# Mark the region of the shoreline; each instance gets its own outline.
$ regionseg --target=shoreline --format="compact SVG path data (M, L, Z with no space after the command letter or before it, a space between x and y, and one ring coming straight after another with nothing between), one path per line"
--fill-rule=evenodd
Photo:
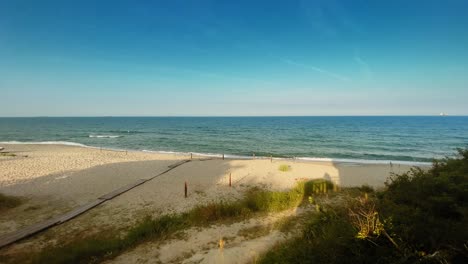
M225 159L236 160L249 160L253 159L262 160L269 160L271 157L261 156L254 156L256 157L232 154L212 153L186 152L168 151L148 150L144 149L140 150L130 149L122 149L106 147L99 147L87 145L81 143L65 141L39 141L35 142L33 141L29 142L25 141L2 141L0 144L7 145L46 145L69 146L110 151L123 152L146 153L151 153L165 155L186 156L192 154L195 156L221 158L224 156ZM273 157L271 159L278 161L298 161L315 163L313 162L320 162L341 163L363 165L373 164L378 165L396 165L419 166L431 166L433 162L412 161L390 160L377 160L355 159L328 158L322 157Z

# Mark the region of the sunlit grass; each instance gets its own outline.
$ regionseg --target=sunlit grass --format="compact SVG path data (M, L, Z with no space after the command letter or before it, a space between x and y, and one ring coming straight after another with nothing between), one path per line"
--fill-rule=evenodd
M0 156L11 157L16 157L17 155L13 153L5 152L0 152Z
M280 170L278 171L287 172L291 170L291 167L289 165L283 164L281 165L280 165L278 169Z
M71 242L63 246L47 248L34 257L33 263L80 263L97 262L104 259L114 257L124 251L136 246L141 243L150 240L152 241L163 240L188 227L209 225L225 221L246 219L259 213L276 212L299 206L302 202L306 201L311 193L313 181L308 182L299 182L296 187L288 191L271 191L254 188L248 191L244 199L232 202L221 202L198 206L186 213L175 215L167 215L156 218L146 217L135 226L130 229L124 237L119 236L117 231L110 231L87 238Z

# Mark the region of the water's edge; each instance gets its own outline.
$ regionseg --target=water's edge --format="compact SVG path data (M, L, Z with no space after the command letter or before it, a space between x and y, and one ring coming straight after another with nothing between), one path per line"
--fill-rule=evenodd
M100 149L114 151L119 151L140 152L177 155L186 156L192 154L196 156L207 157L216 157L220 158L224 155L225 159L252 159L252 156L245 156L226 153L210 153L188 152L165 151L157 150L151 150L143 149L139 150L135 149L120 149L116 148L92 146L74 142L62 141L42 141L38 142L14 141L5 141L0 143L6 145L22 144L31 145L59 145L81 147L85 148ZM431 162L408 161L394 160L376 160L354 159L325 158L311 157L277 157L273 156L273 160L295 160L307 162L332 162L341 163L364 164L378 164L420 166L431 166ZM255 156L255 159L269 159L272 157L260 156Z

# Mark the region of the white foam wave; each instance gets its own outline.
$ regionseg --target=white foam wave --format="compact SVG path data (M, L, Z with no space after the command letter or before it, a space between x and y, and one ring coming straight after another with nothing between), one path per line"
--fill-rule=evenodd
M427 162L409 161L387 160L376 160L354 159L342 159L326 158L304 157L298 157L294 159L306 161L331 162L345 163L364 164L387 164L404 165L425 166L430 165L433 163Z
M119 138L123 136L115 135L89 135L90 138Z
M295 160L307 162L334 162L338 163L361 164L385 164L417 166L429 166L433 163L427 162L409 161L387 160L376 160L354 159L343 159L327 158L309 157L305 157L283 158L278 157L272 159L277 160ZM90 148L101 148L98 147L88 146L80 143L63 141L53 141L31 142L9 141L0 142L0 144L30 144L53 145L63 145L83 147ZM221 158L224 154L212 153L184 152L168 151L163 151L149 150L143 149L142 152L156 153L161 154L182 155L186 156L192 154L196 156L205 157L210 157ZM238 155L226 154L223 156L227 159L252 159L252 156L246 156ZM103 149L115 151L137 151L139 150L106 148L102 148ZM256 156L255 159L270 159L270 157Z
M72 146L87 147L91 147L80 143L64 141L42 141L38 142L30 141L32 142L18 141L3 141L5 142L0 142L0 144L20 144L39 145L65 145Z

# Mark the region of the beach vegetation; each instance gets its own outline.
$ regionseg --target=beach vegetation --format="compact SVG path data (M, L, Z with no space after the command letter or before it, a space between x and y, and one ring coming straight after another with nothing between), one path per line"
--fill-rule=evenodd
M280 165L278 169L280 170L278 171L287 172L291 170L291 167L289 165L283 164L281 165Z
M260 237L265 236L269 234L272 228L271 226L267 225L268 226L260 225L256 225L251 227L240 229L237 234L237 235L249 239L254 239Z
M17 155L13 153L5 152L0 152L0 156L9 157L16 157Z
M414 169L402 174L395 174L388 181L384 190L376 191L364 187L345 192L340 203L322 204L316 214L308 216L309 220L304 226L300 236L277 245L260 259L258 263L468 263L468 178L468 150L459 150L459 156L435 161L430 170Z
M298 182L295 188L287 191L273 191L256 188L252 188L248 191L243 199L230 202L223 201L200 205L185 213L168 215L155 218L148 216L144 218L135 226L129 229L124 236L118 235L119 232L106 231L84 239L80 239L57 247L46 248L33 257L33 263L81 263L96 262L114 257L120 253L146 241L159 241L175 235L186 228L220 223L228 221L241 220L263 213L276 212L299 206L309 198L314 181Z

